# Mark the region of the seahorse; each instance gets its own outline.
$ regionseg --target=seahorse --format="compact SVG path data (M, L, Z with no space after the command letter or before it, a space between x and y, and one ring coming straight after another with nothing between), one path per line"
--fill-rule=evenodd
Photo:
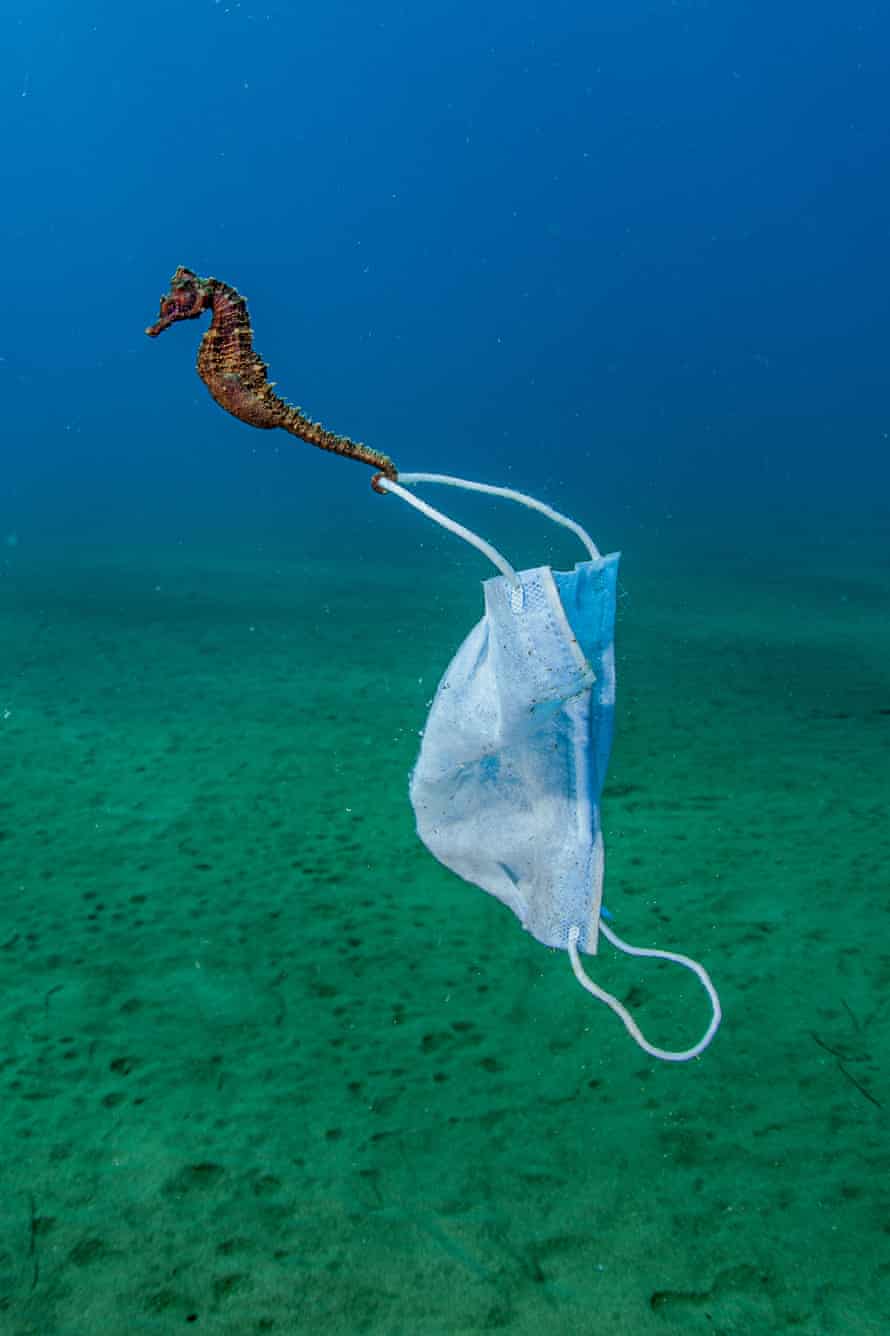
M375 491L386 494L379 482L381 476L396 481L397 469L389 457L351 438L331 432L274 393L274 383L267 379L267 366L253 348L253 335L245 298L232 287L213 277L203 278L181 265L172 276L170 292L161 298L158 321L144 332L153 338L178 321L196 318L209 309L212 321L202 337L197 360L197 371L217 404L246 424L263 429L280 428L317 447L364 462L377 470L371 482Z

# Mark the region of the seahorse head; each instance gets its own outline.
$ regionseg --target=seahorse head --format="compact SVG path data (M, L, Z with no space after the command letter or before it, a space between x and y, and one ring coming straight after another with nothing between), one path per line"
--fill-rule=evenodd
M161 297L158 322L146 329L146 334L154 338L172 324L181 320L197 318L204 311L211 308L213 297L213 279L200 279L195 273L184 266L179 266L173 276L169 293Z

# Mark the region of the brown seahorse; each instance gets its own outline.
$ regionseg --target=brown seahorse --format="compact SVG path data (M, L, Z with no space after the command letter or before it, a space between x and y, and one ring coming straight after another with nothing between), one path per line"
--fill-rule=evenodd
M280 428L317 447L362 461L377 469L371 487L384 494L378 478L398 479L397 469L389 457L363 444L325 429L275 394L264 363L253 347L253 335L245 299L232 287L213 277L202 278L181 265L172 276L170 292L161 298L159 319L144 332L153 338L178 321L197 318L207 309L212 313L211 324L202 337L197 360L197 371L217 403L237 419L261 429Z

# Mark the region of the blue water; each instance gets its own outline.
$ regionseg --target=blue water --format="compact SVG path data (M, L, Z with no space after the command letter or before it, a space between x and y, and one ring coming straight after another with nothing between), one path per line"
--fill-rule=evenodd
M879 503L888 481L886 378L886 242L890 210L887 157L890 16L877 4L554 3L548 6L192 3L33 5L3 18L2 94L7 126L1 223L5 317L0 343L4 411L3 526L20 533L125 527L128 533L224 521L256 530L315 519L326 504L366 507L363 472L254 433L216 413L191 371L197 327L178 329L154 346L142 334L177 263L223 278L248 295L258 346L282 392L317 419L391 453L403 468L438 468L536 488L565 503L582 487L639 511L837 508L839 523Z

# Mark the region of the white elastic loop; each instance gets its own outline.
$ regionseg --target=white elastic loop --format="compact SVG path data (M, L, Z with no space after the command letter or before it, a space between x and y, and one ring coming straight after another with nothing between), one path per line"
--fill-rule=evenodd
M574 975L579 983L593 996L607 1005L619 1018L635 1042L649 1055L662 1060L680 1062L690 1060L700 1055L711 1042L721 1022L722 1014L719 997L707 972L699 963L684 955L670 951L635 947L624 942L600 918L599 931L619 950L633 956L658 958L680 964L695 973L708 995L712 1009L712 1019L702 1039L688 1050L677 1052L662 1049L650 1044L644 1037L628 1011L617 999L594 983L585 972L576 946L581 931L575 924L569 929L568 950Z
M513 489L475 482L452 476L432 473L399 473L399 481L405 484L426 483L443 484L513 500L541 513L554 522L561 525L576 534L587 550L592 559L597 560L602 556L587 532L580 524L537 499Z
M515 570L499 551L475 533L413 495L397 483L384 477L378 477L377 482L379 487L385 491L394 493L431 519L478 549L498 568L516 590L521 590L521 583Z

